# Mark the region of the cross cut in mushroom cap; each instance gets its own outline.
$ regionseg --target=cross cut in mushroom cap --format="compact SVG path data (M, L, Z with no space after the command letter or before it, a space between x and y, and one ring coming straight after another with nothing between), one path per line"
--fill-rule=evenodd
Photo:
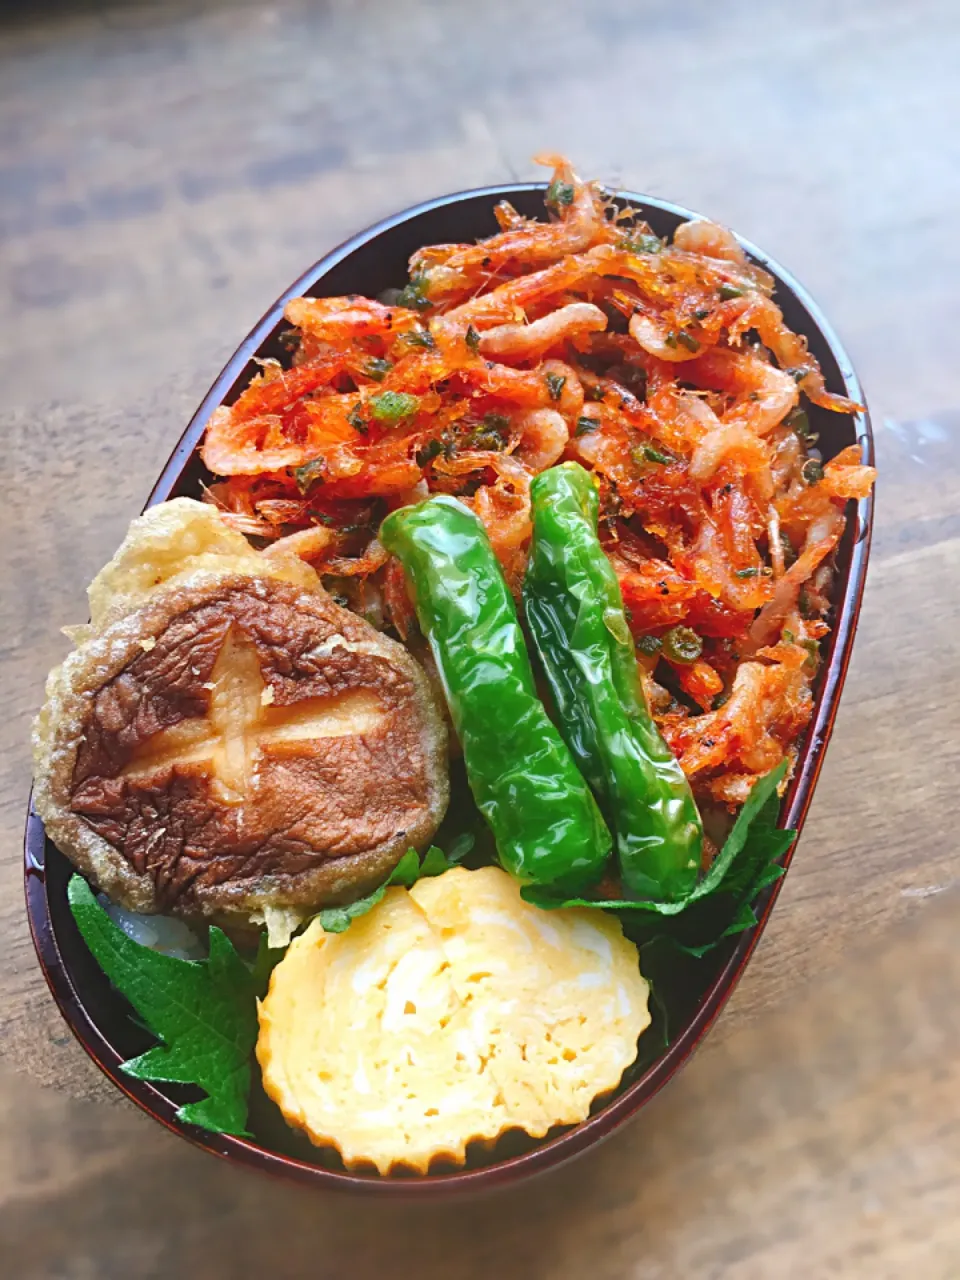
M272 693L263 679L256 649L236 626L229 627L212 671L209 711L206 717L185 719L145 740L119 775L131 779L151 777L169 768L175 769L202 762L211 767L212 789L224 804L243 804L256 789L258 753L274 744L300 742L374 732L385 712L376 694L366 688L307 700L285 707L271 707Z
M237 924L261 918L266 908L308 909L360 895L382 881L407 847L428 843L448 802L446 732L437 699L423 672L408 652L318 590L308 591L275 578L241 574L200 574L195 581L160 588L142 606L82 643L53 677L37 732L37 807L58 847L114 899L136 910L165 910Z

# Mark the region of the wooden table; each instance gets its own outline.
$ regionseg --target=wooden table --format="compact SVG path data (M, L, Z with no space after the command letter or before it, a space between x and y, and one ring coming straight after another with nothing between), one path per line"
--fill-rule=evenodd
M633 1277L953 1277L960 1274L960 960L955 846L960 819L957 659L960 621L960 382L956 352L960 12L950 0L753 3L493 0L484 6L424 1L66 3L0 19L0 536L5 560L0 637L5 661L0 850L0 1254L11 1277L334 1275ZM828 762L801 848L756 959L712 1037L683 1076L631 1128L574 1167L504 1197L416 1213L319 1198L217 1165L135 1113L100 1077L61 1024L35 963L21 907L20 840L29 769L26 739L47 668L66 651L58 626L85 617L83 586L116 545L192 408L244 331L302 268L351 231L429 194L532 174L529 156L540 147L565 147L585 172L705 210L767 248L813 290L851 350L872 402L881 470L878 529L858 647Z

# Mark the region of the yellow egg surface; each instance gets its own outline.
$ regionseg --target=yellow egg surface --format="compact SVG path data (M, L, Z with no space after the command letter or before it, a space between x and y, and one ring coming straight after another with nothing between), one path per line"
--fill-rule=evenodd
M435 1158L463 1164L470 1141L489 1143L512 1127L541 1138L551 1127L585 1120L594 1098L615 1088L637 1051L637 1038L649 1024L648 984L640 973L637 949L623 934L617 918L584 908L546 912L521 900L518 883L499 868L456 869L406 888L389 888L381 904L341 934L326 934L317 920L293 942L272 976L269 992L261 1005L257 1054L266 1090L292 1126L303 1129L315 1144L337 1148L348 1168L372 1165L383 1175L400 1165L425 1174Z
M454 990L469 1015L471 1030L496 1076L512 1123L538 1138L553 1126L578 1123L587 1117L593 1098L616 1087L624 1070L636 1058L638 1037L649 1024L649 985L641 975L636 945L624 937L618 918L594 909L543 910L523 901L516 880L498 868L489 867L470 872L459 868L436 878L419 880L409 892L440 935Z

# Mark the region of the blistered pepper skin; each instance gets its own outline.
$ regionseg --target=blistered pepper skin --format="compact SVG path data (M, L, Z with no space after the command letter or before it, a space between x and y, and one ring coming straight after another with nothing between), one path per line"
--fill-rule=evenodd
M414 595L419 624L430 644L462 748L468 779L475 799L493 833L503 867L526 884L590 887L601 876L613 844L595 800L537 695L526 645L512 598L481 522L466 506L453 498L441 495L390 514L381 526L380 541L402 564Z
M697 882L702 850L702 822L688 782L649 714L639 684L636 657L617 578L597 536L598 497L590 474L573 462L541 472L532 482L533 541L522 593L527 621L553 695L562 734L612 826L625 896L672 902L683 898Z

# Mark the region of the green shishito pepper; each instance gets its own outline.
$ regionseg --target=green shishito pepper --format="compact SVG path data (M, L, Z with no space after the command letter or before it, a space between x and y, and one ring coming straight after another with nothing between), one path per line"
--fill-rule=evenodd
M384 520L380 533L381 544L401 561L414 593L419 623L431 646L462 747L467 774L475 800L493 832L502 866L523 882L537 885L588 886L598 881L611 850L612 840L590 791L536 693L531 666L514 603L481 521L465 506L452 497L436 496L418 505L397 510Z
M657 730L640 691L634 645L626 620L618 579L597 537L598 501L595 485L584 468L570 462L540 473L532 482L533 541L523 591L527 620L555 701L560 728L580 768L594 790L614 830L623 886L630 896L662 901L678 901L694 889L701 861L702 824L691 790L679 765Z

